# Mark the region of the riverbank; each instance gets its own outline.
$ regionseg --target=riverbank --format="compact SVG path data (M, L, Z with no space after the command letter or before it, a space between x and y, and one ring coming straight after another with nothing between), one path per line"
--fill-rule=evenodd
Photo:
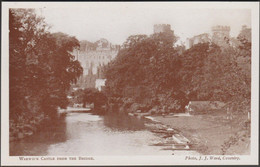
M44 127L50 125L48 124L53 124L53 122L58 121L61 116L63 116L68 113L73 112L83 112L83 113L87 112L91 112L91 109L89 108L78 108L68 107L65 109L58 108L58 110L52 112L57 112L57 113L56 117L52 117L55 119L53 120L52 121L51 117L47 116L43 113L38 112L40 113L21 114L19 117L19 119L15 120L10 119L9 128L10 132L9 136L10 142L20 140L33 135L33 134L38 132L38 131Z
M10 142L18 140L20 140L26 137L31 136L38 130L38 128L42 126L42 122L47 119L44 115L43 113L39 114L30 115L30 118L29 116L25 114L21 114L19 117L19 119L15 120L10 119L9 124L9 140Z
M195 148L199 153L207 155L224 155L222 154L231 155L246 155L250 154L250 129L250 125L245 125L244 123L248 116L244 114L234 115L232 120L228 119L224 112L219 111L214 113L208 114L199 115L183 116L175 116L171 115L165 116L152 116L155 120L160 122L176 130L181 134L189 139L193 143Z

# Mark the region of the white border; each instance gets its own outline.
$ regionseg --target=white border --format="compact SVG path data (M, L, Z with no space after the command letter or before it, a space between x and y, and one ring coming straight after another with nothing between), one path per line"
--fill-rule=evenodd
M103 165L213 165L211 164L220 165L254 165L258 164L259 146L258 147L259 141L258 135L259 131L259 112L258 114L259 108L258 104L259 100L258 90L259 82L259 2L184 2L132 2L111 2L107 3L103 2L3 2L2 6L2 61L1 72L2 76L1 81L2 86L1 89L1 115L1 165L57 165ZM221 9L225 8L232 9L251 9L252 13L251 17L252 29L252 91L251 102L252 110L251 148L251 156L237 156L241 159L238 161L199 161L185 160L185 156L93 156L95 160L81 161L50 161L46 160L38 161L20 161L16 156L10 157L9 154L9 139L8 135L9 125L8 121L9 119L9 71L8 36L8 8L40 8L44 7L53 8L82 8L85 4L96 6L96 5L103 6L110 5L116 8L132 5L155 5L162 8L167 8L174 3L174 8L212 8Z

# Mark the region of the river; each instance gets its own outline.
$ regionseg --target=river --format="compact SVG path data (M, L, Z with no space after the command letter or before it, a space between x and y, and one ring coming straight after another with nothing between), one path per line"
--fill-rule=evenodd
M159 142L163 139L159 136L146 129L145 124L145 120L127 116L125 115L106 115L102 116L89 113L69 113L64 117L60 118L60 120L56 121L51 125L41 129L38 133L24 139L10 143L10 156L30 156L84 156L100 156L115 155L119 156L124 155L172 155L172 150L164 150L159 146L151 146L155 143Z

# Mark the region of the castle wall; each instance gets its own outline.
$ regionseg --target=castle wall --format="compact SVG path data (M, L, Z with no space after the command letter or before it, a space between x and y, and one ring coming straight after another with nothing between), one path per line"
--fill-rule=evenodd
M98 46L94 49L89 49L87 46L85 49L81 50L74 50L73 54L80 63L83 68L83 74L78 81L77 85L81 88L95 88L96 86L96 80L100 79L104 79L102 71L102 67L106 65L116 57L119 50L118 46L113 45L105 39L101 39L95 43Z
M88 75L91 70L93 72L93 74L97 74L97 70L99 66L103 66L108 64L109 62L115 58L118 52L117 50L102 50L104 51L97 50L99 51L92 51L84 52L80 52L78 56L78 60L81 64L82 68L83 66L84 72L83 70L84 75Z
M222 47L225 47L227 45L230 38L230 27L228 26L223 26L217 25L219 26L213 26L211 30L212 30L212 34L210 38L209 34L206 34L206 33L195 36L192 38L188 38L186 41L186 49L188 49L192 47L194 45L200 43L211 42L216 44Z

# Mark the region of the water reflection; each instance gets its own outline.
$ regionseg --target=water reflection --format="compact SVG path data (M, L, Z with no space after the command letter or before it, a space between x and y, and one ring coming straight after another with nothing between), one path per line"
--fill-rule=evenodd
M143 130L145 129L144 120L140 119L137 119L133 117L130 117L126 115L123 113L116 113L112 114L108 114L104 116L104 124L105 126L110 128L114 130L123 131L134 131Z
M100 155L158 155L158 154L171 155L170 151L160 150L160 148L155 146L149 146L154 142L161 140L160 138L149 131L145 130L144 121L136 118L129 117L123 114L119 115L107 115L101 116L88 113L70 113L62 120L53 122L53 125L43 128L41 131L30 138L17 142L12 142L10 145L10 155L48 155L59 156L63 155L70 156L93 155L91 156Z
M49 145L57 143L64 142L67 140L66 120L65 118L67 117L60 117L55 120L50 120L48 123L41 125L39 130L38 131L38 132L33 135L23 139L19 141L16 141L10 142L9 146L9 152L10 156L29 155L33 156L34 155L47 155L48 153L48 149Z

